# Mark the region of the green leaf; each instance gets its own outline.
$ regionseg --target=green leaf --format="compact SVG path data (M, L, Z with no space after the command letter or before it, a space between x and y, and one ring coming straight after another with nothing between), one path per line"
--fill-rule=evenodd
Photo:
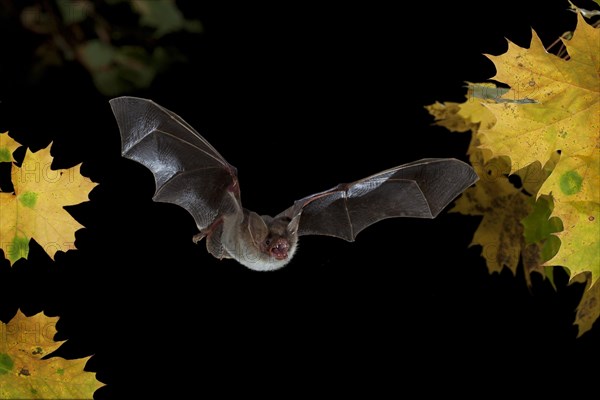
M173 1L169 0L155 0L151 1L141 0L133 0L132 5L133 9L141 15L140 22L141 25L151 27L156 29L155 35L159 37L171 32L177 31L183 29L184 25L184 17Z
M99 91L105 95L110 96L114 96L134 90L146 88L150 86L158 73L174 62L185 61L185 58L175 50L169 49L159 46L155 48L151 54L147 50L140 46L123 46L115 49L113 61L110 67L93 71L93 76L94 82Z
M527 244L537 243L549 238L552 234L563 230L562 222L558 217L551 217L553 209L553 202L551 196L543 195L538 198L533 205L533 209L530 214L521 221L524 227L524 236Z
M97 71L93 73L93 80L96 87L101 94L108 96L116 96L122 93L127 91L128 87L122 85L119 81L119 72L114 68L104 71Z
M109 65L113 60L115 56L115 51L114 47L97 39L93 39L85 43L80 49L83 60L87 67L92 71L102 69Z
M544 268L544 272L545 276L551 284L554 289L557 290L557 287L555 282L554 273L554 267L545 266Z
M186 20L183 15L176 5L174 1L170 0L154 0L150 1L144 0L135 0L131 3L134 11L141 15L140 24L146 26L156 29L155 36L160 37L169 33L184 30L194 33L198 33L204 31L201 22L197 20Z
M95 85L102 94L109 96L115 96L132 90L149 87L157 72L153 64L153 59L144 48L137 46L123 46L115 49L113 64L108 68L94 71L93 77Z
M85 1L61 0L55 0L62 16L63 21L65 25L69 25L81 22L87 18L89 4Z
M119 78L127 82L134 88L144 88L149 87L156 75L157 71L157 67L152 56L143 48L139 46L123 46L118 49L116 60L119 70Z
M551 235L551 236L544 240L543 239L543 243L541 253L541 260L543 264L551 259L557 254L560 247L561 243L560 239L555 235ZM552 268L550 267L544 267L547 268Z

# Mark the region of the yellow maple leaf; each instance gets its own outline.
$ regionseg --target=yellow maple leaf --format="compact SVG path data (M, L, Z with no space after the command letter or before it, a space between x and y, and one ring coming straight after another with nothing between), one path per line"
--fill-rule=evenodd
M596 281L596 283L583 292L582 298L577 308L576 318L575 322L578 326L578 336L580 336L587 331L591 329L594 323L600 316L600 281ZM584 275L583 273L578 276Z
M467 100L463 103L436 103L425 108L436 118L436 124L457 132L471 130L473 134L468 151L470 162L480 178L476 185L468 189L457 199L451 212L458 212L465 215L482 216L482 220L475 233L471 245L480 245L489 272L500 272L505 266L515 273L522 254L527 273L536 270L542 274L540 250L537 246L528 246L524 240L522 220L531 210L531 198L511 184L506 176L510 170L510 160L506 158L492 158L489 150L480 148L478 132L481 127L488 128L496 123L496 117L483 105L489 103L493 100L475 97L474 92L486 88L491 91L497 88L489 84L469 85ZM519 172L523 175L523 182L531 182L531 175L537 174L536 167L532 167Z
M466 190L453 210L470 215L481 215L483 219L474 236L472 244L480 244L490 272L499 271L504 265L514 271L520 255L526 271L551 272L550 266L564 266L570 270L572 282L590 280L578 309L576 323L579 327L579 336L589 329L600 314L600 173L600 30L587 25L579 13L577 30L565 44L571 59L565 60L546 52L534 31L530 49L521 48L509 42L509 50L501 56L489 56L497 67L496 80L509 84L511 89L500 89L491 84L469 84L469 95L466 103L437 103L427 108L436 119L436 124L461 132L471 130L473 134L469 150L470 160L481 179L475 186ZM521 178L523 191L516 189L505 177L512 172Z
M0 162L13 162L14 160L12 153L21 145L13 139L8 135L8 131L3 133L0 133Z
M425 107L432 116L434 116L436 125L444 127L453 132L465 132L474 129L475 122L461 114L462 108L461 109L462 104L450 102L441 103L437 102L433 104Z
M425 106L429 113L434 116L436 125L443 126L454 132L465 132L471 130L474 138L481 127L490 129L496 122L494 114L483 105L491 102L489 100L481 99L474 96L474 86L476 85L467 82L469 89L467 95L467 100L463 103L447 102L441 103L437 102L433 105ZM476 146L471 142L468 153L471 154L475 149L480 149L479 145ZM490 84L476 84L479 86L495 90L495 86Z
M19 310L15 316L6 324L0 322L0 399L91 399L95 391L104 384L97 381L94 373L83 371L85 365L90 357L73 360L66 360L60 357L43 358L57 349L64 342L57 342L53 341L56 331L55 327L58 317L47 317L41 312L28 318Z
M561 239L561 245L555 257L548 261L548 265L559 265L567 267L571 273L571 278L584 271L591 271L591 283L597 282L600 275L600 195L599 191L600 169L600 154L596 153L590 157L577 156L567 157L562 156L553 173L544 183L540 191L552 194L555 204L554 215L560 218L563 222L564 230L555 234Z
M73 219L63 206L78 204L88 199L88 193L96 184L80 175L80 164L70 169L56 170L51 169L52 158L49 147L34 153L28 150L20 168L13 166L12 177L15 194L0 193L0 245L5 251L10 262L27 257L30 239L34 238L53 259L56 252L60 250L65 251L74 247L75 238L74 233L83 226Z
M473 215L482 216L483 218L474 235L471 245L480 245L487 265L490 272L500 272L505 266L515 272L518 265L523 239L523 228L519 221L528 214L527 198L506 179L502 179L501 175L509 170L509 166L505 159L492 159L487 163L483 163L483 159L478 152L476 157L479 161L478 174L481 178L482 182L467 191L456 202L452 212L459 212L466 215Z
M498 103L486 105L496 116L497 122L492 127L479 130L482 146L492 151L493 156L511 156L513 171L536 161L544 163L558 150L561 156L553 172L539 190L539 194L551 194L554 200L554 215L562 219L564 230L556 234L562 241L557 254L546 264L566 266L571 272L571 278L584 271L590 271L593 285L600 276L600 30L588 25L579 12L577 26L570 40L563 40L570 58L565 60L546 52L538 36L533 32L530 48L526 49L509 42L509 49L505 54L498 56L489 56L497 68L495 79L511 86L507 96L520 97L527 96L537 102L533 104Z
M600 148L600 83L598 57L600 53L600 31L587 24L579 13L578 24L572 39L564 42L571 58L567 61L547 52L537 34L533 31L530 49L522 48L510 42L507 52L499 56L488 56L495 64L498 73L492 78L512 86L505 98L530 98L536 103L524 104L507 102L487 105L497 118L496 124L488 129L482 127L480 131L482 147L489 148L495 155L510 155L512 162L512 172L537 160L543 164L551 158L553 152L560 150L564 156L590 156Z

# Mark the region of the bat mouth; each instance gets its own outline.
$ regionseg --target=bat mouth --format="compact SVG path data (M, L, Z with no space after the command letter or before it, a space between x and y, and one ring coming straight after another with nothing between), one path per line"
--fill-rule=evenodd
M278 260L283 260L288 257L289 243L285 238L278 238L272 245L269 249L271 255Z

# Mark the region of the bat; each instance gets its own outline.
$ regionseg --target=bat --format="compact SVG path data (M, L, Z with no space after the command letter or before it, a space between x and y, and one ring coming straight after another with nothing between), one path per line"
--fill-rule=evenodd
M397 217L434 218L457 196L478 180L478 176L470 166L460 160L449 158L428 158L391 168L351 183L341 184L331 189L296 200L293 205L274 217L258 214L242 207L236 168L229 164L211 144L179 116L150 100L133 97L118 97L109 101L120 131L122 156L142 164L153 173L156 185L153 201L177 204L187 210L193 217L199 231L192 239L195 244L205 238L208 252L218 259L231 258L253 270L263 271L279 269L289 263L298 248L298 237L305 235L325 235L353 241L362 230L383 219Z

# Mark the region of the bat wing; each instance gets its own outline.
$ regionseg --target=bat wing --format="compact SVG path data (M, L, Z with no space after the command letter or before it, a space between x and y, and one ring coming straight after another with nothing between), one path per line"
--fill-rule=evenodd
M325 235L337 237L350 241L354 240L359 232L371 225L386 218L399 217L434 218L455 198L468 187L478 180L478 176L470 166L463 162L455 159L435 159L431 158L417 161L387 170L349 184L341 184L332 189L303 198L281 214L290 217L293 223L298 223L298 235Z
M156 186L153 201L177 204L187 210L193 217L200 230L208 227L221 214L235 211L241 207L236 169L227 162L207 141L178 115L147 99L131 97L120 97L109 101L120 130L122 145L122 155L147 167L154 175Z

